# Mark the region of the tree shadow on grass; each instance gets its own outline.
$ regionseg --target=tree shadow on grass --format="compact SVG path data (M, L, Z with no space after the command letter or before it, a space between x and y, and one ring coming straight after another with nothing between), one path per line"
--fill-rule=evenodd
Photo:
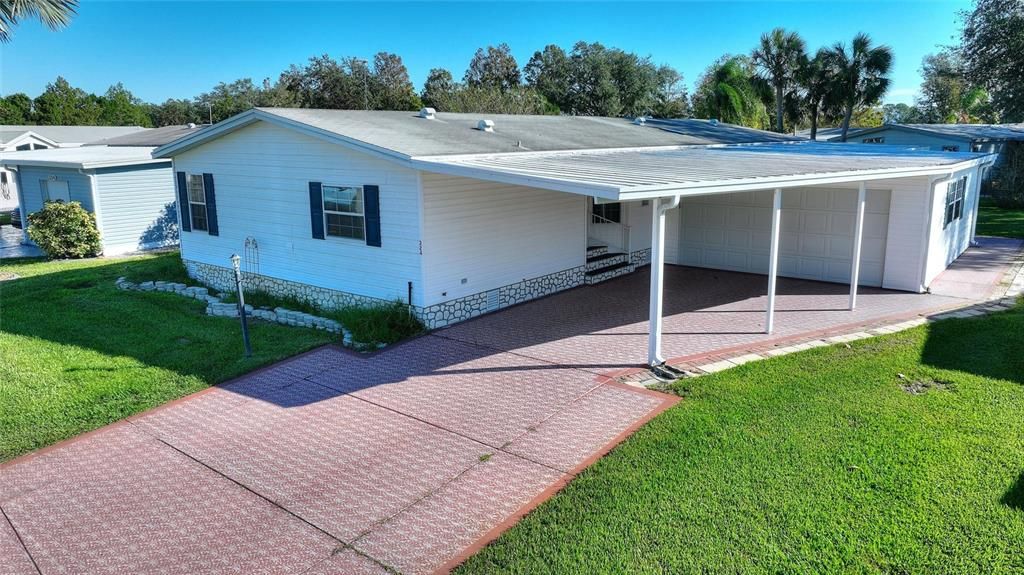
M1006 492L1001 500L1001 503L1019 511L1024 511L1024 473L1022 473L1012 487Z
M926 342L922 354L922 363L938 368L965 372L970 374L1024 384L1024 304L1019 304L1013 310L974 318L942 320L930 325Z

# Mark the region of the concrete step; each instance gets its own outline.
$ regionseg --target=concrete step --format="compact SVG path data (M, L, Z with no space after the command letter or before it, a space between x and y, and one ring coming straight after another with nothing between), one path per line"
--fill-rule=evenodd
M622 263L629 263L628 255L623 253L606 253L597 255L588 255L585 267L585 271L590 272Z
M586 254L588 259L592 257L598 256L604 254L608 252L608 246L604 245L595 244L591 243L593 244L588 245Z
M636 268L627 262L621 262L585 272L585 284L592 285L633 272Z

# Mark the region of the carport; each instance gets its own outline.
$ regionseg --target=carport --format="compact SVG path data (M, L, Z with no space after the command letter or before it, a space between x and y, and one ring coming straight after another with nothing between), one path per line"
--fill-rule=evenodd
M594 197L603 201L646 203L650 213L650 260L647 362L653 366L665 364L662 349L667 216L688 200L745 193L771 194L770 206L764 207L769 220L760 232L768 245L763 262L766 268L765 332L772 333L775 325L776 291L779 275L801 277L799 273L780 269L780 239L788 211L785 206L787 195L801 193L813 198L826 189L847 190L854 195L848 254L843 260L849 268L840 275L849 284L848 309L852 313L857 307L858 286L862 284L862 257L866 209L871 189L887 191L886 237L877 286L919 293L973 242L978 199L979 169L995 160L992 155L911 150L902 147L806 142L791 143L601 150L581 152L548 152L459 156L418 157L412 165L428 171ZM695 265L717 269L731 269L723 264L704 260ZM685 219L679 218L680 230L686 231ZM823 214L835 209L827 205L820 210Z

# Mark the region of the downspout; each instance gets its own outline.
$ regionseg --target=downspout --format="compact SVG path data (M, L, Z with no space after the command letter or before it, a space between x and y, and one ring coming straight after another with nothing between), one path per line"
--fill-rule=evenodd
M934 208L936 189L938 185L947 183L954 177L954 171L949 173L937 176L932 176L929 180L929 193L927 215L923 233L923 239L924 255L919 272L919 292L927 292L927 287L925 284L928 262L930 258L931 239L934 213Z
M8 169L14 172L15 182L18 200L19 210L19 216L21 220L22 240L22 245L33 245L28 235L27 228L28 230L27 212L24 199L20 166L8 166Z
M100 234L101 242L101 250L105 250L103 239L103 230L102 217L98 191L98 181L94 172L79 168L78 173L89 178L90 186L90 195L92 203L92 209L96 222L97 229Z
M653 217L652 226L649 324L649 338L648 361L651 366L658 366L664 364L665 360L661 354L663 299L664 240L665 236L664 225L666 212L679 206L681 198L680 194L673 197L669 203L663 203L664 198L658 198L653 204L652 213Z

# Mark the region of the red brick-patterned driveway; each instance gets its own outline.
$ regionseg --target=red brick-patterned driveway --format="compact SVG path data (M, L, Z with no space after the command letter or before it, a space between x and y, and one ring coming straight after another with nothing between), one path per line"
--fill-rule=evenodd
M646 338L646 271L595 287L580 288L454 326L365 357L329 346L0 466L0 574L43 573L308 573L312 574L423 573L446 569L504 529L645 421L674 402L668 396L620 385L604 375L643 362ZM671 267L667 275L665 347L668 355L685 355L763 340L764 280L754 275ZM966 301L957 297L863 290L857 312L845 311L845 286L780 279L776 337L941 308ZM957 272L957 283L982 285L988 280ZM1000 260L963 267L990 273Z

